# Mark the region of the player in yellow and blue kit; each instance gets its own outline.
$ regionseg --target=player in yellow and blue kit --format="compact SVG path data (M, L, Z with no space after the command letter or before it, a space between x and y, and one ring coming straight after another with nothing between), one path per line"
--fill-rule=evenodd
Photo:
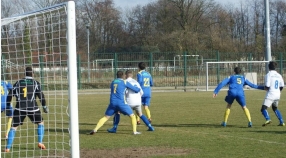
M7 96L9 92L10 89L11 91L13 87L12 84L6 81L1 81L1 113L6 110L10 110L12 112L7 113L6 111L6 115L8 118L7 126L6 130L6 134L5 135L6 139L8 138L8 134L10 130L12 121L12 113L13 109L11 105L11 103L9 107L6 107L6 104Z
M137 75L137 80L140 85L142 89L144 94L141 96L142 100L142 104L144 108L148 119L151 124L151 114L149 109L151 97L151 87L153 86L153 82L151 74L149 72L145 71L146 66L144 62L140 62L138 65L139 70L140 70ZM140 117L137 117L137 124L140 124Z
M246 108L246 104L243 86L246 85L250 86L252 88L263 90L264 90L264 86L259 86L252 83L248 81L245 77L240 74L241 73L241 69L238 67L237 66L234 70L235 74L226 78L220 83L219 84L214 91L213 97L216 97L221 88L228 84L229 84L229 88L227 96L225 98L226 103L227 101L227 105L224 117L224 120L221 125L225 127L226 126L228 117L230 113L230 109L233 102L235 100L239 103L244 111L246 116L248 120L248 127L252 127L252 125L250 113L247 107Z
M124 75L123 71L118 71L117 74L117 79L113 80L110 86L111 91L110 94L110 103L106 110L105 115L105 116L101 118L94 129L88 134L92 135L97 132L100 127L103 126L106 121L113 115L117 112L119 112L130 117L133 129L133 134L142 134L139 132L137 132L136 119L135 115L134 115L132 110L130 106L126 104L125 97L125 90L128 88L132 90L137 93L140 91L140 88L134 86L128 82L124 80L123 81Z

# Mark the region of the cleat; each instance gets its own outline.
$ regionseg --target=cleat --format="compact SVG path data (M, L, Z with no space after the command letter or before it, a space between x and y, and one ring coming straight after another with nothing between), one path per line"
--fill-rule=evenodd
M142 133L140 132L135 132L132 134L136 135L140 135Z
M148 120L151 124L152 121L150 117Z
M226 122L222 122L221 125L221 126L226 127Z
M249 122L248 125L248 127L252 127L252 122Z
M110 128L112 129L108 129L106 130L110 133L116 133L117 132L116 128Z
M10 149L5 149L4 152L9 153L10 151Z
M137 125L140 125L141 124L140 121L137 121Z
M267 120L262 126L267 126L265 125L271 124L272 121L271 120Z
M94 135L96 133L93 129L88 135Z
M151 125L150 128L149 126L147 131L154 131L155 130Z
M43 150L46 149L45 145L41 143L38 143L38 147Z
M281 123L277 126L285 126L285 123Z

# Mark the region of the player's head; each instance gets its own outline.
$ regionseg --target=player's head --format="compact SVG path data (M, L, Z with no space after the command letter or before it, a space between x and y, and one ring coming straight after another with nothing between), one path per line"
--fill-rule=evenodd
M236 75L237 74L240 74L241 72L241 68L239 67L235 67L234 71Z
M268 65L269 70L275 70L277 66L277 63L273 61L270 61Z
M33 75L33 71L31 67L26 67L25 73L27 77L28 76L32 77Z
M128 70L125 72L126 78L131 77L132 79L133 75L131 70Z
M118 71L117 74L117 78L124 78L124 74L123 71Z
M146 66L144 62L140 62L138 65L138 66L140 70L144 70Z

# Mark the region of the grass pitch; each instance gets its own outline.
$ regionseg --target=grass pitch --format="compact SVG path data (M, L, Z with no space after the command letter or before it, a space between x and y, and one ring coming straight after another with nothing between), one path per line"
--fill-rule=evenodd
M152 118L152 124L155 128L155 132L148 132L146 127L143 125L138 126L138 131L142 131L142 135L132 135L132 131L129 117L125 116L121 116L121 121L116 134L109 134L106 129L112 127L112 117L94 136L86 135L90 130L94 128L98 120L103 116L109 100L109 94L103 94L79 95L80 136L80 146L82 150L82 156L87 157L122 157L223 157L285 157L286 153L285 149L286 145L285 141L286 127L277 126L279 123L271 108L268 110L273 122L269 126L263 127L261 126L265 121L260 111L261 106L265 95L265 91L251 90L246 90L246 101L252 117L253 127L248 129L247 124L248 122L240 106L235 102L231 110L227 127L220 126L226 105L224 99L227 91L220 92L217 98L212 98L212 92L179 92L153 93L150 107ZM286 117L285 95L283 92L279 106L283 116Z

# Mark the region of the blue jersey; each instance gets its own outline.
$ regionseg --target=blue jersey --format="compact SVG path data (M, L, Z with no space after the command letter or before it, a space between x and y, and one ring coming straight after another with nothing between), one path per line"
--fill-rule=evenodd
M2 109L1 111L6 108L6 104L7 96L9 92L9 89L10 91L13 87L11 83L5 81L1 81L1 109Z
M110 97L110 104L115 105L121 105L126 104L125 95L125 90L128 88L136 92L136 93L140 91L140 88L134 86L128 82L122 79L118 78L114 80L113 80L110 86L111 90Z
M153 86L153 82L152 77L147 71L143 70L139 71L141 72L138 72L137 76L137 80L140 85L142 89L144 94L143 93L142 97L151 97L151 87Z
M217 86L217 87L214 91L215 95L216 93L217 95L221 88L228 84L229 84L229 91L235 93L244 93L244 91L243 87L246 85L250 86L252 88L264 90L264 88L263 86L259 86L252 83L247 80L244 76L240 75L233 75L226 78Z

